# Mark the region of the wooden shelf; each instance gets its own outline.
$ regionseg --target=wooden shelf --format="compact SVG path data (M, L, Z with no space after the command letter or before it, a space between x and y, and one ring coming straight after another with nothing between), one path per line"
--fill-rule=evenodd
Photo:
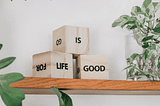
M81 79L70 79L52 78L45 78L31 77L27 77L23 80L15 83L10 84L11 87L19 88L25 92L25 94L54 94L54 92L49 88L52 86L56 87L60 89L64 92L68 94L87 95L160 95L160 81L156 81L153 83L150 81L128 81L110 80L99 80Z

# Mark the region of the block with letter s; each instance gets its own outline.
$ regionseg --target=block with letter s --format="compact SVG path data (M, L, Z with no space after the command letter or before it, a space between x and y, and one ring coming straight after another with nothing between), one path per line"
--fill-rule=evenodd
M70 53L77 57L79 55L84 54L88 54L90 53L89 38L89 28L80 27L70 26L64 25L66 26L63 26L53 31L53 51L57 51L61 52Z

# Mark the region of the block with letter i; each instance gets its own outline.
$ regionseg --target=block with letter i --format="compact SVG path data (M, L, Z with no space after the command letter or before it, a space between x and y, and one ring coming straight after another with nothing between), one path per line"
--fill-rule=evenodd
M78 60L77 60L78 62L77 75L79 79L100 79L107 80L109 79L108 70L108 57L105 55L80 55L79 57L78 55Z
M77 56L81 54L88 54L90 53L89 38L89 28L78 27L72 26L65 26L67 25L63 26L54 31L53 32L53 51L57 51L61 52L70 53L74 55L75 56Z
M39 77L56 78L73 78L73 67L72 58L72 54L57 52L53 51L49 51L47 52L41 53L33 55L33 67L32 65L33 73L33 77Z

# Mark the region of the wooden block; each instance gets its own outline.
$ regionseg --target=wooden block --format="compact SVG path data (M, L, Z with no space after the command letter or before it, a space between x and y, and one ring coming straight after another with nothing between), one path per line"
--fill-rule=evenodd
M88 54L90 53L89 38L89 28L78 27L70 26L64 26L54 31L53 32L53 51L57 51L61 52L70 53L74 54L74 56L78 56L80 54Z
M33 55L33 67L32 65L33 73L33 77L39 77L56 78L73 78L73 67L72 58L72 54L63 53L51 51L47 51L49 52L46 52L38 54Z
M77 75L79 79L106 79L104 80L108 79L107 80L109 79L108 70L108 57L105 55L81 55L79 56L78 57L78 63L77 74L79 75Z

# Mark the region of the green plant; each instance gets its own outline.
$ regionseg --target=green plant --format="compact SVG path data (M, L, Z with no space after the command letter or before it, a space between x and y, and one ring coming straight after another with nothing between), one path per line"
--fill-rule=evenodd
M10 73L6 74L0 75L0 94L3 101L7 106L22 106L22 100L26 98L25 97L24 92L18 89L10 87L10 85L9 87L10 83L13 83L21 80L25 78L24 77L22 74L18 73ZM5 58L1 60L0 61L0 69L2 69L6 67L12 63L15 59L15 57L7 57L9 58ZM0 46L0 51L3 45L1 43Z
M160 76L160 33L160 18L156 18L155 14L158 10L160 7L160 2L152 2L152 0L144 0L144 1L141 7L137 6L132 7L131 12L131 16L127 15L123 15L121 16L113 22L112 27L116 27L119 26L122 28L126 27L128 30L132 30L134 35L134 37L137 42L143 49L143 50L142 54L134 53L132 54L128 60L129 66L123 69L125 70L129 70L129 73L128 73L130 76L134 74L135 75L142 74L146 76L150 80L155 80L153 79Z
M66 94L61 91L57 90L59 89L52 86L51 89L57 94L59 101L59 106L73 106L71 98Z
M13 83L21 80L25 78L24 77L22 74L18 73L8 73L10 74L6 74L0 75L0 94L3 101L7 106L22 106L22 100L26 99L25 98L25 96L24 92L18 89L10 87L10 83ZM51 88L57 95L59 99L59 106L73 106L72 103L72 99L66 94L61 91L58 90L58 88L52 87ZM5 58L1 60L0 61L0 69L2 69L10 65L16 58L14 57L8 57L6 58ZM3 45L1 43L0 46L0 51Z

